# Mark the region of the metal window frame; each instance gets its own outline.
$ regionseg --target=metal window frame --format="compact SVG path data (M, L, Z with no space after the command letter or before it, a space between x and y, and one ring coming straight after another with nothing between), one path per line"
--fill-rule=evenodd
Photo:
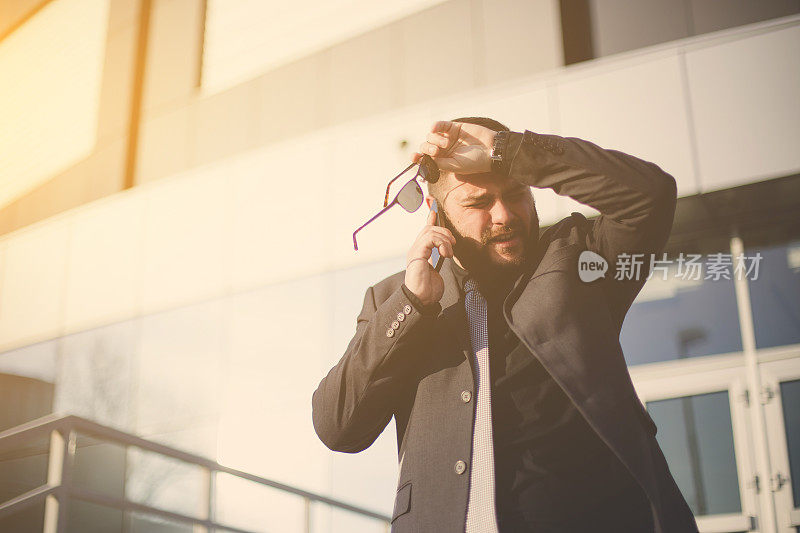
M772 469L764 483L764 489L771 494L775 504L777 527L778 533L794 533L796 527L800 527L800 507L795 509L791 482L778 487L775 481L779 473L784 479L789 479L791 475L788 453L788 446L784 421L783 404L779 389L781 382L800 380L800 346L784 354L793 356L760 363L762 369L763 389L759 399L764 408L768 432L767 437Z

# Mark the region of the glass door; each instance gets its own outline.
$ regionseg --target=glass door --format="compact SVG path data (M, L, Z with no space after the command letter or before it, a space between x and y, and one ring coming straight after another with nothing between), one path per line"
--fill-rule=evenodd
M748 439L749 425L746 409L749 399L745 388L744 368L727 356L719 361L683 365L674 369L676 375L663 375L654 379L637 379L637 392L658 427L656 437L678 486L694 514L700 531L706 533L730 533L754 530L757 524L757 491L753 461Z

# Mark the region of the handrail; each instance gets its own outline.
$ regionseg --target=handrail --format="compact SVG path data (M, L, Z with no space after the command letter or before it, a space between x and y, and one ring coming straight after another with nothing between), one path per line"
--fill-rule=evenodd
M220 464L213 460L159 443L74 415L51 414L0 432L0 450L11 448L28 443L34 439L51 435L50 464L47 483L5 502L0 502L0 517L13 513L44 498L58 511L62 504L72 498L126 511L135 511L204 527L208 531L219 530L252 533L247 530L219 523L214 520L213 504L215 497L215 484L210 482L207 497L207 518L199 518L150 506L123 498L112 497L72 486L71 482L71 468L74 457L77 434L94 437L104 441L138 448L204 468L212 480L215 473L223 473L298 496L304 499L306 506L306 530L310 531L310 504L314 501L384 522L388 528L390 520L388 516L332 498L301 489ZM45 523L45 531L60 532L65 521L61 516L50 528ZM53 512L45 514L55 516Z

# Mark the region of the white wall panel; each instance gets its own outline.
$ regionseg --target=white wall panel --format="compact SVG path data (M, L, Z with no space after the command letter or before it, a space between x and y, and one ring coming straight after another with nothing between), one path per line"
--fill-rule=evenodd
M138 315L139 309L139 299L141 292L143 217L143 195L139 189L129 193L100 202L76 213L73 219L68 265L68 276L66 280L65 331L69 333L99 324Z
M16 234L14 238L6 240L0 290L0 350L55 336L62 331L63 317L64 289L67 273L66 268L69 233L69 222L63 218Z
M559 1L553 0L541 0L533 2L526 0L481 0L479 8L481 29L484 36L484 43L482 56L486 82L492 83L563 65L564 61L561 17Z
M232 280L234 291L281 279L294 278L318 272L329 267L331 242L329 236L332 207L329 200L330 189L338 186L336 177L331 171L331 142L319 135L289 141L240 157L225 166L233 187L232 234Z
M219 166L195 171L183 176L154 184L145 191L145 213L142 292L142 309L145 313L226 292L229 288L231 252L230 235L230 183L224 168Z
M696 127L702 190L706 191L720 189L797 172L800 168L800 112L798 97L800 93L800 27L796 26L687 52L686 56L689 84Z
M446 120L466 116L481 116L493 118L503 123L513 131L522 131L526 129L541 133L553 133L549 108L550 102L547 87L542 83L535 83L517 84L501 89L476 91L460 97L444 100L432 107L432 111L435 115L434 120Z
M578 71L573 74L563 76L558 83L558 109L560 134L566 137L577 137L594 142L603 148L619 150L656 164L675 177L678 185L678 194L682 196L696 192L697 186L692 166L690 138L678 55L671 52L644 61L640 58L613 63L613 67L603 66Z
M371 2L367 0L306 1L302 4L259 0L212 0L208 2L203 57L203 90L208 91L219 91L271 69L334 44L442 2L444 0L407 0L403 2Z

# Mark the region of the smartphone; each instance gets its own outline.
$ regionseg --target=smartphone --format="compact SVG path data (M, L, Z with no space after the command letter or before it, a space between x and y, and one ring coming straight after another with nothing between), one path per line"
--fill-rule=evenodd
M441 268L445 258L440 255L438 248L434 247L432 251L430 259L430 263L434 268L434 270L438 272ZM439 216L438 205L435 199L433 199L431 209L433 211L436 213L436 218L433 225L440 225L438 220Z

